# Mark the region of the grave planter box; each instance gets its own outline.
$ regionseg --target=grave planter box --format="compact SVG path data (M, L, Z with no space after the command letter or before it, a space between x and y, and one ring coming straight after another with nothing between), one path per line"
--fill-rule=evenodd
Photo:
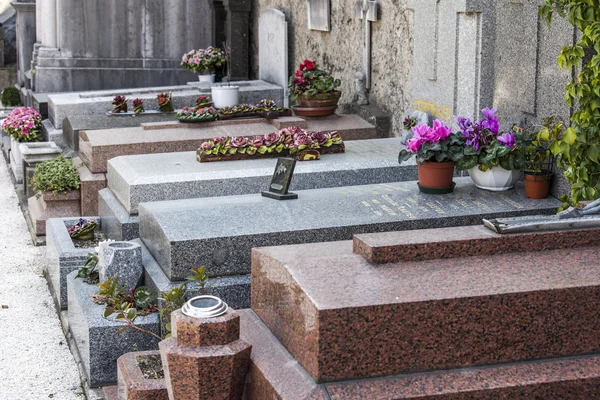
M227 114L219 113L219 120L227 120L243 118L259 118L276 119L282 117L293 116L292 110L284 110L282 111L275 111L253 112L243 112L239 113Z
M126 324L116 321L112 318L107 319L103 317L105 306L96 304L91 300L91 295L97 292L98 286L86 284L82 279L75 279L77 272L75 271L67 276L68 302L68 322L90 386L97 387L112 385L117 381L117 359L124 354L129 353L133 349L145 351L158 349L158 340L151 335L129 328L119 333ZM135 324L158 335L160 331L159 317L157 312L147 316L137 318Z
M270 158L285 157L297 157L303 151L292 154L287 150L283 150L280 154L276 152L260 154L258 152L252 155L244 154L231 154L221 155L223 154L216 155L212 155L203 154L199 149L197 152L197 160L200 162L229 161L255 159ZM332 145L329 147L322 147L318 149L305 149L308 150L315 150L322 154L345 153L345 144L342 143L337 145Z
M56 218L77 217L81 216L80 190L72 190L66 193L56 195L51 192L45 192L38 198L34 196L28 199L29 214L36 231L37 235L46 235L46 221L52 218Z
M67 310L67 275L81 267L87 259L89 253L94 252L94 248L76 248L67 230L67 228L79 220L72 218L53 218L46 221L46 252L47 266L46 275L50 290L58 309L63 310ZM100 223L100 217L87 217L96 220ZM100 225L96 229L101 229Z
M156 356L160 357L159 351L146 351L144 352L136 352L128 353L120 357L117 362L118 370L118 399L149 400L168 400L168 394L165 379L149 379L145 378L138 364L137 358L147 356Z

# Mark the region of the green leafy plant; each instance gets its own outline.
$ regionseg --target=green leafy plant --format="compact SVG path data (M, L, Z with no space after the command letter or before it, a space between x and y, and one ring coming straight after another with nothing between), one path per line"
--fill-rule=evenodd
M120 284L119 279L114 277L109 277L106 281L102 283L98 283L99 290L96 294L104 298L109 302L115 299L120 297L124 290Z
M171 313L179 309L185 304L185 298L187 291L185 287L185 283L182 284L167 291L161 292L159 299L162 303L159 312L162 330L165 339L171 337Z
M95 253L90 253L86 261L83 266L79 268L77 273L76 278L82 278L86 283L90 284L94 284L98 283L99 279L98 263L99 259Z
M150 290L146 287L142 286L137 288L134 292L135 306L138 309L144 309L152 307L156 304L157 298L156 294Z
M209 281L210 275L207 271L206 266L202 266L198 268L191 268L192 275L187 277L186 280L190 281L195 282L200 286L202 296L206 294L206 289L210 287Z
M14 86L9 86L4 88L2 92L1 98L0 100L3 106L7 107L18 106L22 106L19 90Z
M331 93L341 86L341 79L336 79L328 72L318 69L318 65L315 61L305 60L299 67L294 76L291 76L289 80L288 89L290 96L294 99L302 95L314 95L320 93Z
M571 186L570 198L563 196L564 206L576 205L583 200L592 200L600 197L600 3L595 0L545 0L539 10L540 14L550 27L554 14L567 19L578 31L578 40L573 46L564 46L558 58L560 68L572 70L579 68L579 73L573 77L566 87L566 103L574 108L569 127L560 124L540 134L542 138L551 142L550 149L557 158L557 164L563 170L566 180Z
M61 155L53 160L46 161L39 164L35 167L34 174L31 180L31 184L37 193L36 196L40 197L42 192L52 192L53 194L64 193L74 190L80 189L80 176L70 159L66 159Z

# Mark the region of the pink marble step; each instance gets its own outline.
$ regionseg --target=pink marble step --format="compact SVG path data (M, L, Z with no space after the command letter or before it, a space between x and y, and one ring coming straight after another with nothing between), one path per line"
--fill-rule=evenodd
M353 241L354 253L361 255L369 262L379 264L403 261L410 261L444 259L460 257L489 255L505 253L550 250L579 247L600 246L600 229L586 229L580 230L500 235L482 226L464 226L458 227L355 235Z
M279 399L284 400L393 400L408 399L431 400L516 399L577 399L586 400L600 398L600 355L596 355L508 364L407 375L399 375L360 380L317 384L267 328L252 310L240 310L241 338L253 346L249 372L244 395L247 400Z
M466 367L586 354L600 353L600 248L596 247L395 263L375 266L352 252L352 241L338 242L254 249L252 263L252 308L270 330L317 382L325 382Z

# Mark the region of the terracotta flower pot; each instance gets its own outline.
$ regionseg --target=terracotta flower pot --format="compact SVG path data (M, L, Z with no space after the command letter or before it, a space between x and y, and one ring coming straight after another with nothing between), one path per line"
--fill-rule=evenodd
M417 162L418 168L419 187L422 192L433 194L440 194L453 192L454 185L453 180L455 162L431 162L430 161L422 163Z
M525 173L524 175L525 193L528 198L535 199L543 199L548 197L551 185L552 177L552 173L539 175Z
M300 106L305 107L330 107L337 106L341 95L341 91L335 91L327 93L318 93L313 95L309 94L305 94L297 96L297 101Z

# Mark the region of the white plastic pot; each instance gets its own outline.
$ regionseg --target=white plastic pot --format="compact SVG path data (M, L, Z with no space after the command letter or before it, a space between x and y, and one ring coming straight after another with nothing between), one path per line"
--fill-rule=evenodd
M212 98L214 105L214 107L218 109L226 107L234 106L239 104L239 86L213 86L211 89Z
M205 83L211 83L211 84L215 82L215 74L204 74L202 75L198 75L199 81Z
M467 171L477 187L481 189L492 191L505 191L513 188L520 177L521 171L519 170L514 170L510 171L498 166L492 168L486 171L481 171L477 166Z

